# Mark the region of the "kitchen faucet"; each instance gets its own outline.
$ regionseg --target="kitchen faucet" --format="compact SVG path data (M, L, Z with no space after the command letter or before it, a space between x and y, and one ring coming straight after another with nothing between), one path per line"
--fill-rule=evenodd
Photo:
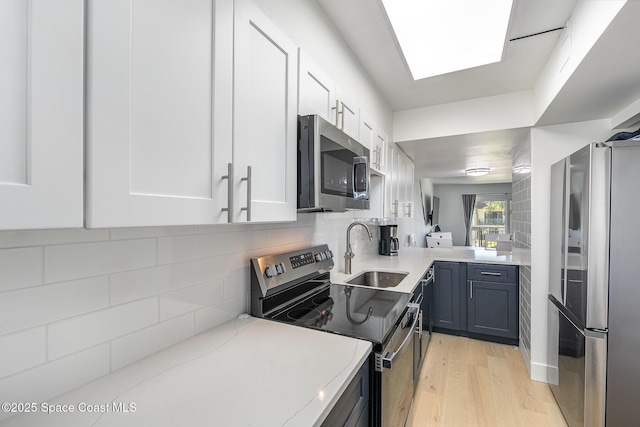
M350 231L354 226L359 225L363 226L366 230L368 234L369 240L371 241L373 240L373 236L369 227L363 222L355 221L347 227L346 236L346 241L345 264L345 269L344 274L351 274L351 259L355 256L352 250L350 240Z

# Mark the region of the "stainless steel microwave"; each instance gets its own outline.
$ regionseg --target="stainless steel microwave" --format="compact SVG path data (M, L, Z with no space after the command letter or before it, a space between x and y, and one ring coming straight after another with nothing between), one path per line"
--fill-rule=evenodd
M299 211L306 212L361 210L368 210L370 205L369 149L364 146L327 121L316 115L298 117L298 195L297 206Z

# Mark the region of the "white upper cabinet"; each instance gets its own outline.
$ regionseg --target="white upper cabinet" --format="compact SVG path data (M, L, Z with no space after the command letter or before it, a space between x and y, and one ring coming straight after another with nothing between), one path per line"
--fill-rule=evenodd
M233 15L232 2L205 0L89 0L88 7L87 156L88 199L87 206L87 227L175 225L227 222L227 214L221 210L228 202L226 173L228 163L232 162L231 104Z
M385 176L385 201L384 203L385 215L391 217L412 217L414 214L413 191L414 169L414 164L395 144L389 143L387 146L387 157L386 155L387 166Z
M386 145L387 136L374 121L369 118L366 114L361 111L360 114L359 141L368 148L370 149L370 167L373 172L384 173Z
M234 94L233 112L234 116L234 160L236 196L234 206L234 222L251 221L292 221L296 220L297 196L297 65L297 47L249 0L237 0L235 9Z
M299 54L299 96L298 115L309 115L316 114L335 125L336 113L336 86L334 80L322 70L300 49Z
M387 169L385 176L385 183L384 206L385 216L392 217L398 217L397 184L397 154L395 144L388 144L387 147L386 157Z
M360 117L359 142L370 150L370 168L378 169L374 167L375 163L374 154L373 152L376 132L376 126L374 122L367 116L361 112Z
M80 228L83 224L82 192L83 166L83 62L84 2L79 0L44 0L40 1L2 0L0 6L0 156L0 229Z
M360 121L359 116L360 112L359 108L346 92L342 90L338 86L336 90L337 99L335 108L336 116L336 126L342 130L347 134L359 141L359 133Z
M377 126L375 134L371 151L372 160L374 164L376 170L383 173L386 171L386 154L388 142L388 137L386 133L381 129Z

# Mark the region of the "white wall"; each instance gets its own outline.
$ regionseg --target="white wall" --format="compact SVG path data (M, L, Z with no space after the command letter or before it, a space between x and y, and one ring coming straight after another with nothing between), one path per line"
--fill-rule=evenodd
M602 1L580 0L574 9L567 28L563 31L558 43L538 78L534 90L534 104L535 118L537 122L597 41L623 7L627 0L614 0Z
M518 92L427 107L394 112L393 127L394 141L408 141L439 137L532 126L534 122L532 91Z
M534 380L546 381L547 346L546 339L548 282L549 270L549 216L550 166L559 160L591 142L606 140L611 134L609 127L609 120L594 121L534 128L531 132L531 151L532 163L531 186L531 347L531 375Z
M439 221L439 225L442 231L452 232L454 246L464 246L466 233L464 222L462 199L462 194L511 194L512 190L512 183L505 183L503 184L474 184L464 185L448 184L444 185L435 183L433 195L440 198Z
M413 226L412 233L415 238L416 246L421 247L426 247L426 234L430 232L432 227L425 224L422 205L424 202L423 198L427 198L431 201L430 204L432 210L433 204L432 200L433 194L433 185L429 179L424 178L422 179L418 179L414 181L414 198L413 205L415 206L414 210L415 214L413 220ZM427 216L430 212L426 212ZM422 195L421 192L421 186L422 188Z

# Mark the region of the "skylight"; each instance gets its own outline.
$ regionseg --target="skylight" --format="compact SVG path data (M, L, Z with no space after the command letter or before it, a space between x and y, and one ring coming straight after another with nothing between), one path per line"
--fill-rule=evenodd
M382 0L385 9L414 80L425 78L501 61L513 0Z

